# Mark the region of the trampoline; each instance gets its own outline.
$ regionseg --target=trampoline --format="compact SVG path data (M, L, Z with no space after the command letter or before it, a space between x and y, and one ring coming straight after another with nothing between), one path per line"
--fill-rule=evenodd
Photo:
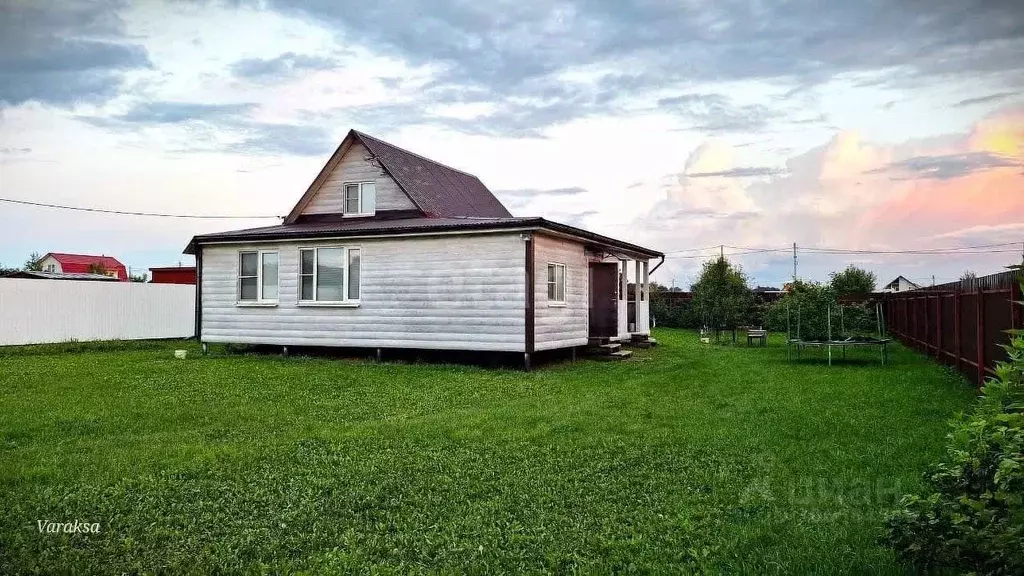
M884 319L881 303L875 302L877 336L873 337L857 336L848 336L833 340L832 327L832 304L828 305L827 316L827 339L806 339L801 338L800 308L798 308L796 337L793 337L790 326L790 313L787 311L787 360L791 362L794 358L799 359L802 355L804 347L827 348L828 364L832 365L834 347L841 349L842 359L846 359L847 348L864 348L877 347L882 366L887 362L887 344L893 340L884 336ZM839 306L840 316L840 335L845 334L845 325L843 317L842 306Z

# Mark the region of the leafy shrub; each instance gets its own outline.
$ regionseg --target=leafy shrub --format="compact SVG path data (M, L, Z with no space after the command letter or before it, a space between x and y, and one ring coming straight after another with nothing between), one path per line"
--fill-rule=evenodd
M712 327L732 328L746 323L746 314L753 304L753 295L748 285L748 280L741 268L732 264L723 257L704 263L699 278L692 288L694 306L701 324L706 324Z
M699 327L699 320L692 302L675 300L670 298L665 290L656 286L652 286L650 299L651 315L656 321L657 326L664 327L693 329Z
M974 412L968 416L961 415L953 421L946 452L942 460L925 474L925 490L921 494L904 496L901 508L889 517L886 524L886 543L895 549L900 556L919 570L951 569L989 574L1024 574L1024 339L1021 331L1017 331L1007 349L1010 359L996 368L996 377L986 382Z
M828 335L828 314L830 306L835 307L836 300L830 286L814 282L806 282L798 280L792 286L791 291L771 306L767 315L769 328L774 331L785 331L787 327L787 317L792 336L796 337L799 329L800 337L806 340L826 340ZM833 327L833 335L839 335L839 326L837 322Z
M830 286L835 294L840 296L853 295L861 295L868 294L874 291L877 281L877 276L873 273L851 264L847 268L840 272L832 272L830 275Z

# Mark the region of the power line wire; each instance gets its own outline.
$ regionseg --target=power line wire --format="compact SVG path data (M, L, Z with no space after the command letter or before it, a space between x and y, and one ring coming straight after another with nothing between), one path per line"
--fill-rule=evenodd
M0 198L0 202L56 209L109 214L139 216L193 219L258 219L281 218L280 216L270 216L266 215L254 216L232 215L199 215L177 214L134 211L128 211L94 208L79 207L46 203L28 201L4 198Z
M1015 253L1019 250L996 250L974 251L979 249L1019 245L1020 241L959 247L927 249L892 250L850 249L830 247L800 247L801 251L812 254L889 255L909 254L920 255L973 255L1003 253ZM133 211L80 207L5 198L0 198L0 202L55 209L119 215L189 219L280 219L282 216L258 215L196 215ZM666 257L677 259L693 259L713 257L713 254L679 255L694 252L703 252L717 249L720 256L740 256L767 253L788 253L791 248L753 247L724 245L683 249L666 252ZM723 248L728 248L738 251L725 254Z

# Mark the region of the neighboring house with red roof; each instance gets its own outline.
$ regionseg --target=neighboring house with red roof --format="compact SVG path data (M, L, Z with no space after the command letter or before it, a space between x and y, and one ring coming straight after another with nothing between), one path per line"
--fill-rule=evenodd
M162 267L154 267L149 269L151 273L151 283L158 284L185 284L196 285L196 269L194 266L186 267L180 266Z
M384 348L435 349L521 353L527 365L533 352L588 345L589 339L629 339L650 334L648 275L665 259L661 252L539 217L514 217L476 176L444 165L352 129L281 225L195 236L184 251L197 257L197 327L202 342ZM629 283L641 286L640 290L627 290Z
M115 258L102 255L89 255L51 252L46 254L39 262L40 270L44 272L60 274L77 274L100 273L115 278L120 281L129 281L128 271L124 264Z

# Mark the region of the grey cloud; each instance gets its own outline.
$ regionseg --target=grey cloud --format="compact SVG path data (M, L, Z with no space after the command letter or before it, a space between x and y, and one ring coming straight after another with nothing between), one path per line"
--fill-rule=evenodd
M547 189L531 189L497 190L495 193L503 203L515 209L522 209L530 205L533 201L548 198L565 198L577 196L588 192L584 189L579 187L568 187L570 188Z
M569 188L548 189L550 190L532 189L500 190L495 192L500 196L514 198L560 197L573 196L588 192L584 189L579 187L567 187Z
M1008 1L974 0L969 2L904 0L833 3L803 0L778 4L728 2L714 3L627 3L593 0L569 6L529 0L502 7L458 1L401 0L370 5L350 0L269 0L270 8L335 28L342 39L399 57L415 65L438 65L444 72L418 95L424 104L460 101L459 92L481 93L489 102L529 101L473 123L448 123L453 129L533 134L552 124L593 114L619 111L614 104L676 84L758 79L796 88L790 97L839 74L895 72L880 82L896 82L903 78L1001 78L1021 85L1024 62L1018 56L1024 46L1024 12ZM694 122L694 128L715 132L760 128L777 120L768 109L754 105L733 115ZM562 72L587 67L608 70L608 74L584 88L567 87ZM412 121L426 123L447 122L421 115ZM677 109L687 119L693 114L684 106ZM396 18L394 14L417 14L418 18ZM725 105L708 99L703 106Z
M1020 96L1020 93L1010 92L1000 92L981 97L971 98L965 99L958 102L953 105L955 107L964 107L979 104L1000 101L1015 97Z
M588 210L577 213L564 213L552 214L551 218L556 221L572 226L579 227L583 227L587 218L600 214L599 211L593 210Z
M225 147L226 151L247 154L260 154L306 156L317 156L325 154L338 144L331 139L331 133L319 126L259 123L248 123L238 127L243 136L242 141Z
M747 220L758 216L758 212L748 211L724 212L701 209L681 209L667 215L668 219L702 218L706 219L725 220Z
M257 106L251 103L213 104L162 101L141 103L122 114L105 117L79 117L80 119L96 126L116 131L131 132L145 126L183 125L196 130L190 131L190 139L179 152L223 152L245 154L316 156L324 154L335 146L329 131L321 126L312 124L285 124L254 121L250 116ZM215 138L215 133L228 138Z
M721 94L707 93L686 93L670 97L659 99L657 104L660 109L671 111L687 123L684 129L698 130L714 134L723 133L746 133L763 131L777 123L800 124L812 124L828 122L824 114L803 118L803 106L786 106L781 104L771 108L762 104L737 104L729 97Z
M115 116L114 120L130 123L142 123L173 124L194 121L207 121L230 120L250 112L256 107L253 103L211 104L161 101L163 102L148 102L137 105L125 114Z
M885 167L867 171L866 174L890 174L891 179L911 179L920 178L948 180L996 168L1013 167L1022 167L1021 163L1005 157L985 152L971 152L959 154L928 156L918 156L891 163Z
M21 148L8 147L0 148L0 155L23 155L31 153L33 149L25 147Z
M768 177L784 173L786 169L771 167L737 167L721 171L684 174L687 178L693 178L722 177L729 178L739 178Z
M284 80L304 71L311 71L330 70L340 66L340 62L334 58L299 54L288 52L271 59L263 59L255 58L238 60L228 68L234 76L247 79L267 81Z
M84 1L83 2L42 5L30 2L0 4L0 104L15 106L30 101L65 107L81 102L102 102L116 95L123 82L123 72L152 67L148 54L142 46L128 42L117 12L123 5L117 3Z

